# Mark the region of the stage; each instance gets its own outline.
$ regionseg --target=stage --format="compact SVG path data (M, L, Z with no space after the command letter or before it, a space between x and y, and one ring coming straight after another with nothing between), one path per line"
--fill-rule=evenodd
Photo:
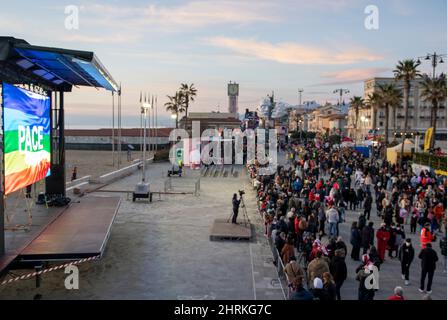
M53 218L47 221L47 223L38 234L31 233L26 241L22 244L20 248L8 248L7 254L0 258L0 272L12 266L29 262L51 261L64 260L62 261L75 260L100 255L104 252L114 220L120 205L121 197L98 197L88 196L75 201L65 208L61 208L58 214Z
M247 222L245 225L244 222L239 222L238 224L234 224L230 222L226 219L216 219L213 224L210 233L210 240L214 241L219 240L238 240L249 241L252 236L251 224Z

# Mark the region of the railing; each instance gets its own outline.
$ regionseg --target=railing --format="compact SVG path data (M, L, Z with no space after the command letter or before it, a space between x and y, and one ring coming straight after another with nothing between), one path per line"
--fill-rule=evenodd
M436 170L446 170L447 166L447 157L445 156L435 156L428 153L415 153L414 156L413 162L417 164L426 165L431 167L435 169Z
M196 179L193 184L194 185L189 184L173 185L172 183L172 179L173 178L169 177L164 180L164 192L166 192L170 190L179 189L179 188L182 190L187 189L191 190L194 186L194 191L189 191L188 193L192 194L195 196L200 196L200 191L201 187L200 178ZM183 179L182 182L183 184Z
M272 242L271 238L269 238L268 241L270 245L274 259L276 262L276 269L278 276L279 281L283 295L285 300L289 300L292 292L291 291L291 287L289 286L290 282L288 277L286 273L284 271L284 265L281 257L277 249Z
M269 236L268 238L268 242L270 246L272 253L273 258L276 262L276 269L278 276L278 278L285 301L286 300L290 299L292 292L292 288L288 285L291 283L287 275L284 271L284 265L281 256L273 242ZM307 288L307 267L305 261L304 264L300 265L303 269L304 273L303 285ZM300 264L304 257L302 252L301 254L295 250L296 263ZM264 217L262 216L259 204L259 201L257 201L257 205L258 213L264 221ZM252 180L247 169L246 172L248 177L252 182Z
M281 257L277 249L274 245L272 239L268 236L268 242L271 249L273 258L276 263L276 269L280 286L281 286L281 290L283 294L284 299L286 300L290 299L291 292L291 288L289 286L289 280L287 275L284 271L284 265ZM259 201L257 201L257 209L260 216L264 221L264 218L261 213L259 205ZM246 173L248 178L252 182L249 171L245 168ZM287 293L286 291L285 287L287 289Z

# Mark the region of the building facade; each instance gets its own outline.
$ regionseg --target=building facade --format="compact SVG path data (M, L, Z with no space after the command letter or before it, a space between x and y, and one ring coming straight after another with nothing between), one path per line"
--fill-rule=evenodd
M192 128L192 122L196 121L200 122L200 135L206 129L215 129L220 132L224 129L230 129L241 128L241 122L238 117L237 113L206 112L193 112L188 114L188 118L184 117L179 121L179 127L188 131L191 132Z
M346 108L337 105L333 105L327 104L327 105L319 107L314 110L307 115L308 121L308 131L324 133L328 131L331 134L340 134L344 133L347 122L347 112Z
M357 129L355 126L355 109L349 108L348 123L349 135L358 141L364 140L374 130L380 135L384 135L386 117L384 108L380 108L375 112L369 107L363 107L359 112ZM424 133L430 127L431 111L431 104L422 100L421 95L421 85L422 79L418 79L411 82L411 88L409 97L408 116L408 132L417 132ZM405 118L404 113L403 102L396 109L390 108L389 112L388 127L388 134L391 142L394 138L394 132L400 133L403 132ZM363 98L367 101L369 95L375 92L377 92L379 85L395 83L397 88L403 90L403 82L397 82L392 78L373 78L364 81L364 93ZM447 137L447 117L445 105L440 104L437 116L437 135L436 139L439 144L445 144ZM375 122L376 128L373 127Z

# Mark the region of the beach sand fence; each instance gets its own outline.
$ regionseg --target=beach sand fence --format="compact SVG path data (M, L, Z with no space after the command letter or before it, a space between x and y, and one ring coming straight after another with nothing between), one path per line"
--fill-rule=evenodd
M176 193L192 194L195 196L200 196L200 177L167 177L164 181L164 192L167 193L171 192Z

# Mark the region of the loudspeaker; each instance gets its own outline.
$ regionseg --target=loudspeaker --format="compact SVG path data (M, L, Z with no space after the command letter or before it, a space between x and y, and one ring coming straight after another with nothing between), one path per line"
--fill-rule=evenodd
M65 170L64 166L60 165L54 165L54 163L51 167L51 174L50 176L46 178L46 194L51 196L52 195L64 195L65 197L66 191L66 187Z

